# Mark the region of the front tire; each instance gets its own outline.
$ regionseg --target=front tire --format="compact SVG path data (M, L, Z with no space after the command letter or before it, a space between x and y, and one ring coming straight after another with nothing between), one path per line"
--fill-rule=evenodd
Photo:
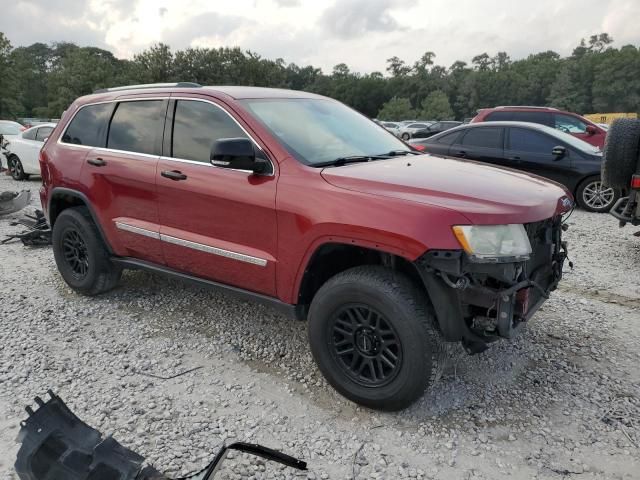
M319 368L329 383L342 395L359 404L375 409L393 411L405 408L420 398L427 387L434 382L440 372L443 341L435 325L434 315L425 295L404 275L379 266L365 266L351 269L334 276L322 286L315 296L310 307L308 331L311 351Z
M74 290L84 295L92 296L108 291L115 287L121 275L122 269L111 262L109 258L109 254L89 212L86 207L72 207L64 210L55 221L52 234L52 244L55 261L63 279Z
M29 177L29 175L25 174L23 166L20 160L15 154L9 157L8 163L11 173L12 178L17 181L27 180Z
M620 190L612 187L605 186L599 176L593 176L584 180L580 185L576 193L576 198L579 205L586 211L600 213L609 212L620 196Z

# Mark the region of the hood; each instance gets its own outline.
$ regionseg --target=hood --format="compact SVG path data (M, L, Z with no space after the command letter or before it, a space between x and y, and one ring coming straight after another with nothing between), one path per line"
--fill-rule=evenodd
M534 175L510 169L495 167L478 162L425 155L419 155L327 168L322 171L323 178L333 186L368 194L389 197L454 210L463 215L473 224L498 224L535 222L554 216L562 198L571 196L561 185Z

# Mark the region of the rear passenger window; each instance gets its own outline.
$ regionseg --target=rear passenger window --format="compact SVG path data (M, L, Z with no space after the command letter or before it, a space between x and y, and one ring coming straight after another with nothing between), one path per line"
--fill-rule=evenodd
M164 121L164 113L162 109L163 100L145 100L139 101L122 102L118 104L109 128L107 148L145 154L156 154L158 150L157 146L159 138L162 133Z
M502 148L503 146L502 134L503 128L470 128L462 139L462 144L475 147L490 148Z
M44 142L45 139L49 137L53 129L52 127L40 127L42 128L38 128L37 133L35 139L37 141Z
M444 135L440 137L436 140L436 143L441 144L450 145L454 144L460 133L461 132L457 131L456 132L452 132Z
M552 119L551 114L547 112L525 111L521 111L517 112L512 112L512 121L517 121L524 122L541 124L549 126L551 125Z
M76 114L64 133L61 141L66 143L97 147L104 147L104 137L113 107L111 103L83 106Z
M33 140L37 139L34 137L36 137L37 129L35 128L28 130L23 133L22 136L23 139Z
M174 120L172 146L172 157L176 158L209 163L212 147L215 141L225 138L248 137L235 121L222 109L207 102L183 100L179 100L176 104Z
M494 111L487 115L485 121L508 121L512 119L512 112L504 111Z

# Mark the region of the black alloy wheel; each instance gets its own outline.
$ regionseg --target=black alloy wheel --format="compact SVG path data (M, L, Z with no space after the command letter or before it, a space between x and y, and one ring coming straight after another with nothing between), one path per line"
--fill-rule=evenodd
M329 323L332 353L347 375L360 385L372 387L379 387L387 384L395 378L402 365L403 357L401 343L395 330L382 314L370 306L363 304L352 304L341 307Z

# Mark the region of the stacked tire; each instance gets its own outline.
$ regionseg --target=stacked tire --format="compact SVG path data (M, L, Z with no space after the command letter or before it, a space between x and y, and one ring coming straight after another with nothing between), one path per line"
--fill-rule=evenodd
M603 182L606 186L618 189L628 189L630 185L632 175L640 172L640 120L636 119L623 119L615 120L608 131L604 149L601 171L601 177Z

